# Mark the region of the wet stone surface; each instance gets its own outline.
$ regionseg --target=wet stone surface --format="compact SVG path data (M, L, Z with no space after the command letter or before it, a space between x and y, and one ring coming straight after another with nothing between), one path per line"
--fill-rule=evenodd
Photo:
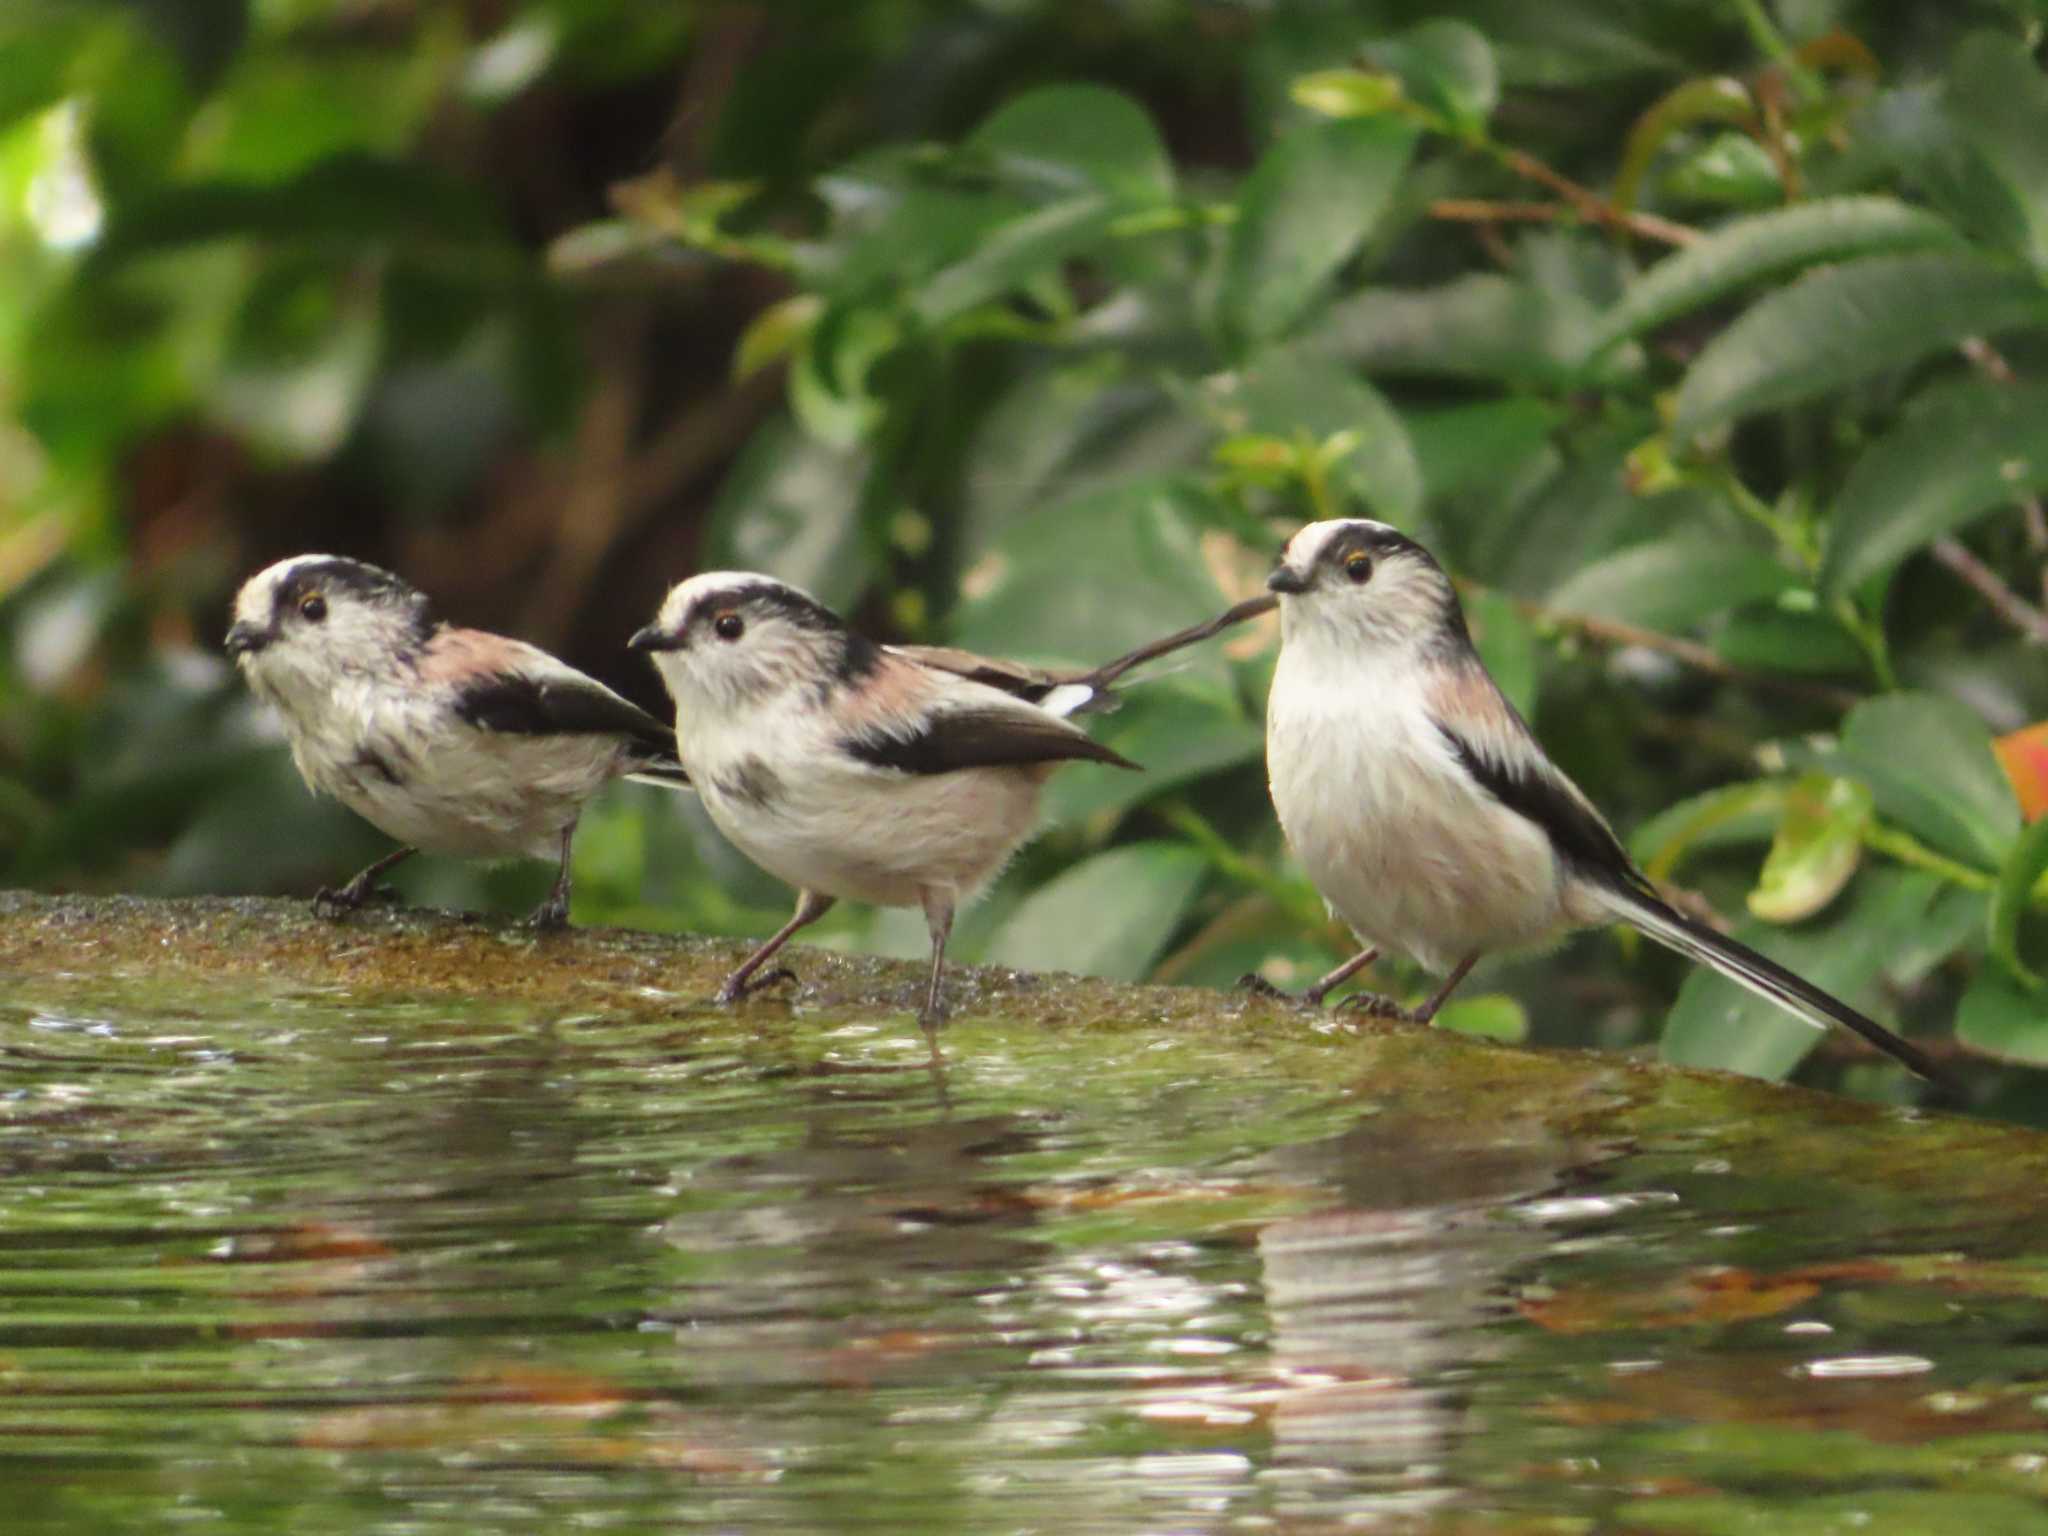
M491 924L385 911L330 925L284 903L5 898L0 917L0 1472L10 1532L1045 1531L2048 1532L2048 1144L2027 1132L1587 1055L1516 1051L1410 1029L1335 1030L1208 993L977 974L935 1062L907 1013L918 967L801 953L803 989L729 1013L702 1004L738 946L621 934L534 937Z

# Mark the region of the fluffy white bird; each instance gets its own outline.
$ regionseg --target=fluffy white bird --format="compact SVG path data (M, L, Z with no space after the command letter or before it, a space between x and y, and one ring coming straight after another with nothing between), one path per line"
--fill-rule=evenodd
M542 929L566 924L570 897L570 847L577 820L588 801L613 778L632 777L673 787L687 786L671 729L607 687L536 647L491 633L441 624L423 595L391 572L351 559L309 553L278 562L250 578L240 590L225 645L254 692L279 713L301 777L314 792L331 795L403 845L341 886L318 893L316 912L352 911L370 897L380 874L418 851L480 859L558 859L558 878L530 921Z
M654 622L632 637L631 648L650 654L676 704L683 762L714 824L741 852L800 892L793 917L728 976L717 997L729 1003L789 973L755 974L792 936L843 897L876 905L922 907L931 939L930 976L919 1021L931 1030L942 1018L943 955L957 909L991 878L1034 829L1040 787L1061 761L1078 759L1136 768L1064 718L1107 701L1095 674L1053 674L956 651L875 645L802 590L761 574L712 571L673 587Z
M1430 552L1392 527L1366 520L1330 520L1305 525L1289 541L1267 583L1282 611L1282 643L1268 705L1267 754L1272 801L1290 844L1326 903L1367 948L1302 993L1311 1004L1370 964L1382 949L1396 949L1447 977L1433 996L1412 1012L1369 994L1351 1001L1375 1013L1427 1022L1482 955L1498 949L1543 943L1572 928L1622 921L1818 1027L1844 1026L1923 1077L1940 1078L1939 1069L1922 1050L1757 952L1675 910L1659 896L1582 792L1554 765L1485 669L1470 639L1455 588Z

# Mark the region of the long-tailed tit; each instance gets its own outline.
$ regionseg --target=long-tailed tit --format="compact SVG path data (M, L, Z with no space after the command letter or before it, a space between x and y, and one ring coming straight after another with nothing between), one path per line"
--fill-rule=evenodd
M676 704L682 759L713 822L744 854L800 892L793 917L726 978L717 999L732 1002L789 973L755 974L791 937L842 898L924 910L931 941L931 966L920 1022L929 1030L942 1019L943 954L957 908L991 878L1033 830L1040 787L1061 761L1078 759L1136 768L1064 717L1108 702L1098 675L1041 672L956 651L876 646L807 594L765 575L713 571L673 587L654 622L631 637L631 648L650 654Z
M1842 1025L1923 1077L1940 1079L1939 1069L1922 1050L1746 946L1680 913L1661 899L1585 796L1550 760L1485 669L1472 644L1457 595L1442 568L1423 547L1384 523L1345 520L1310 523L1292 537L1267 582L1282 611L1282 643L1268 706L1267 753L1272 800L1287 838L1327 904L1367 947L1302 994L1313 1004L1391 947L1448 976L1433 996L1412 1012L1369 994L1357 1001L1373 1012L1427 1022L1482 954L1543 942L1571 928L1622 921L1818 1027Z
M536 927L558 927L568 920L571 838L584 805L611 780L626 776L675 787L688 786L670 728L602 684L530 644L436 621L426 597L390 572L351 559L304 554L269 566L242 586L225 643L253 690L281 716L298 771L312 790L331 795L403 845L339 887L321 890L315 911L352 911L370 896L381 873L418 851L487 859L559 859L554 888L530 919Z

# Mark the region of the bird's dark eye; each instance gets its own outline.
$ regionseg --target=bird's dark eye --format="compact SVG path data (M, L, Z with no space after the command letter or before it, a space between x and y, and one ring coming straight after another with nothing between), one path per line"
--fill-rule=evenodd
M317 594L310 594L301 599L299 606L299 612L302 618L311 623L318 623L324 620L328 610L324 598Z
M730 642L740 638L745 628L742 618L736 613L728 611L720 613L714 618L712 626L714 633L722 640Z
M1344 573L1352 583L1362 585L1370 579L1373 572L1373 561L1369 556L1361 552L1354 552L1343 561Z

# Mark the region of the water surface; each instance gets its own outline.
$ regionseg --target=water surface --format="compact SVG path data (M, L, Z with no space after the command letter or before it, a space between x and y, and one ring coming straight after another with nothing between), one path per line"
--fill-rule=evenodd
M358 1003L343 991L40 981L0 1012L0 1474L8 1532L482 1533L548 1531L2048 1531L2048 1253L2035 1178L1951 1168L1911 1119L1808 1107L1774 1128L1691 1116L1682 1099L1600 1120L1543 1102L1464 1115L1370 1076L1355 1047L1280 1019L1267 1039L1201 1039L1180 1028L1089 1032L972 1018L950 1031L941 1065L901 1015L754 1013L629 1020L553 1008Z

